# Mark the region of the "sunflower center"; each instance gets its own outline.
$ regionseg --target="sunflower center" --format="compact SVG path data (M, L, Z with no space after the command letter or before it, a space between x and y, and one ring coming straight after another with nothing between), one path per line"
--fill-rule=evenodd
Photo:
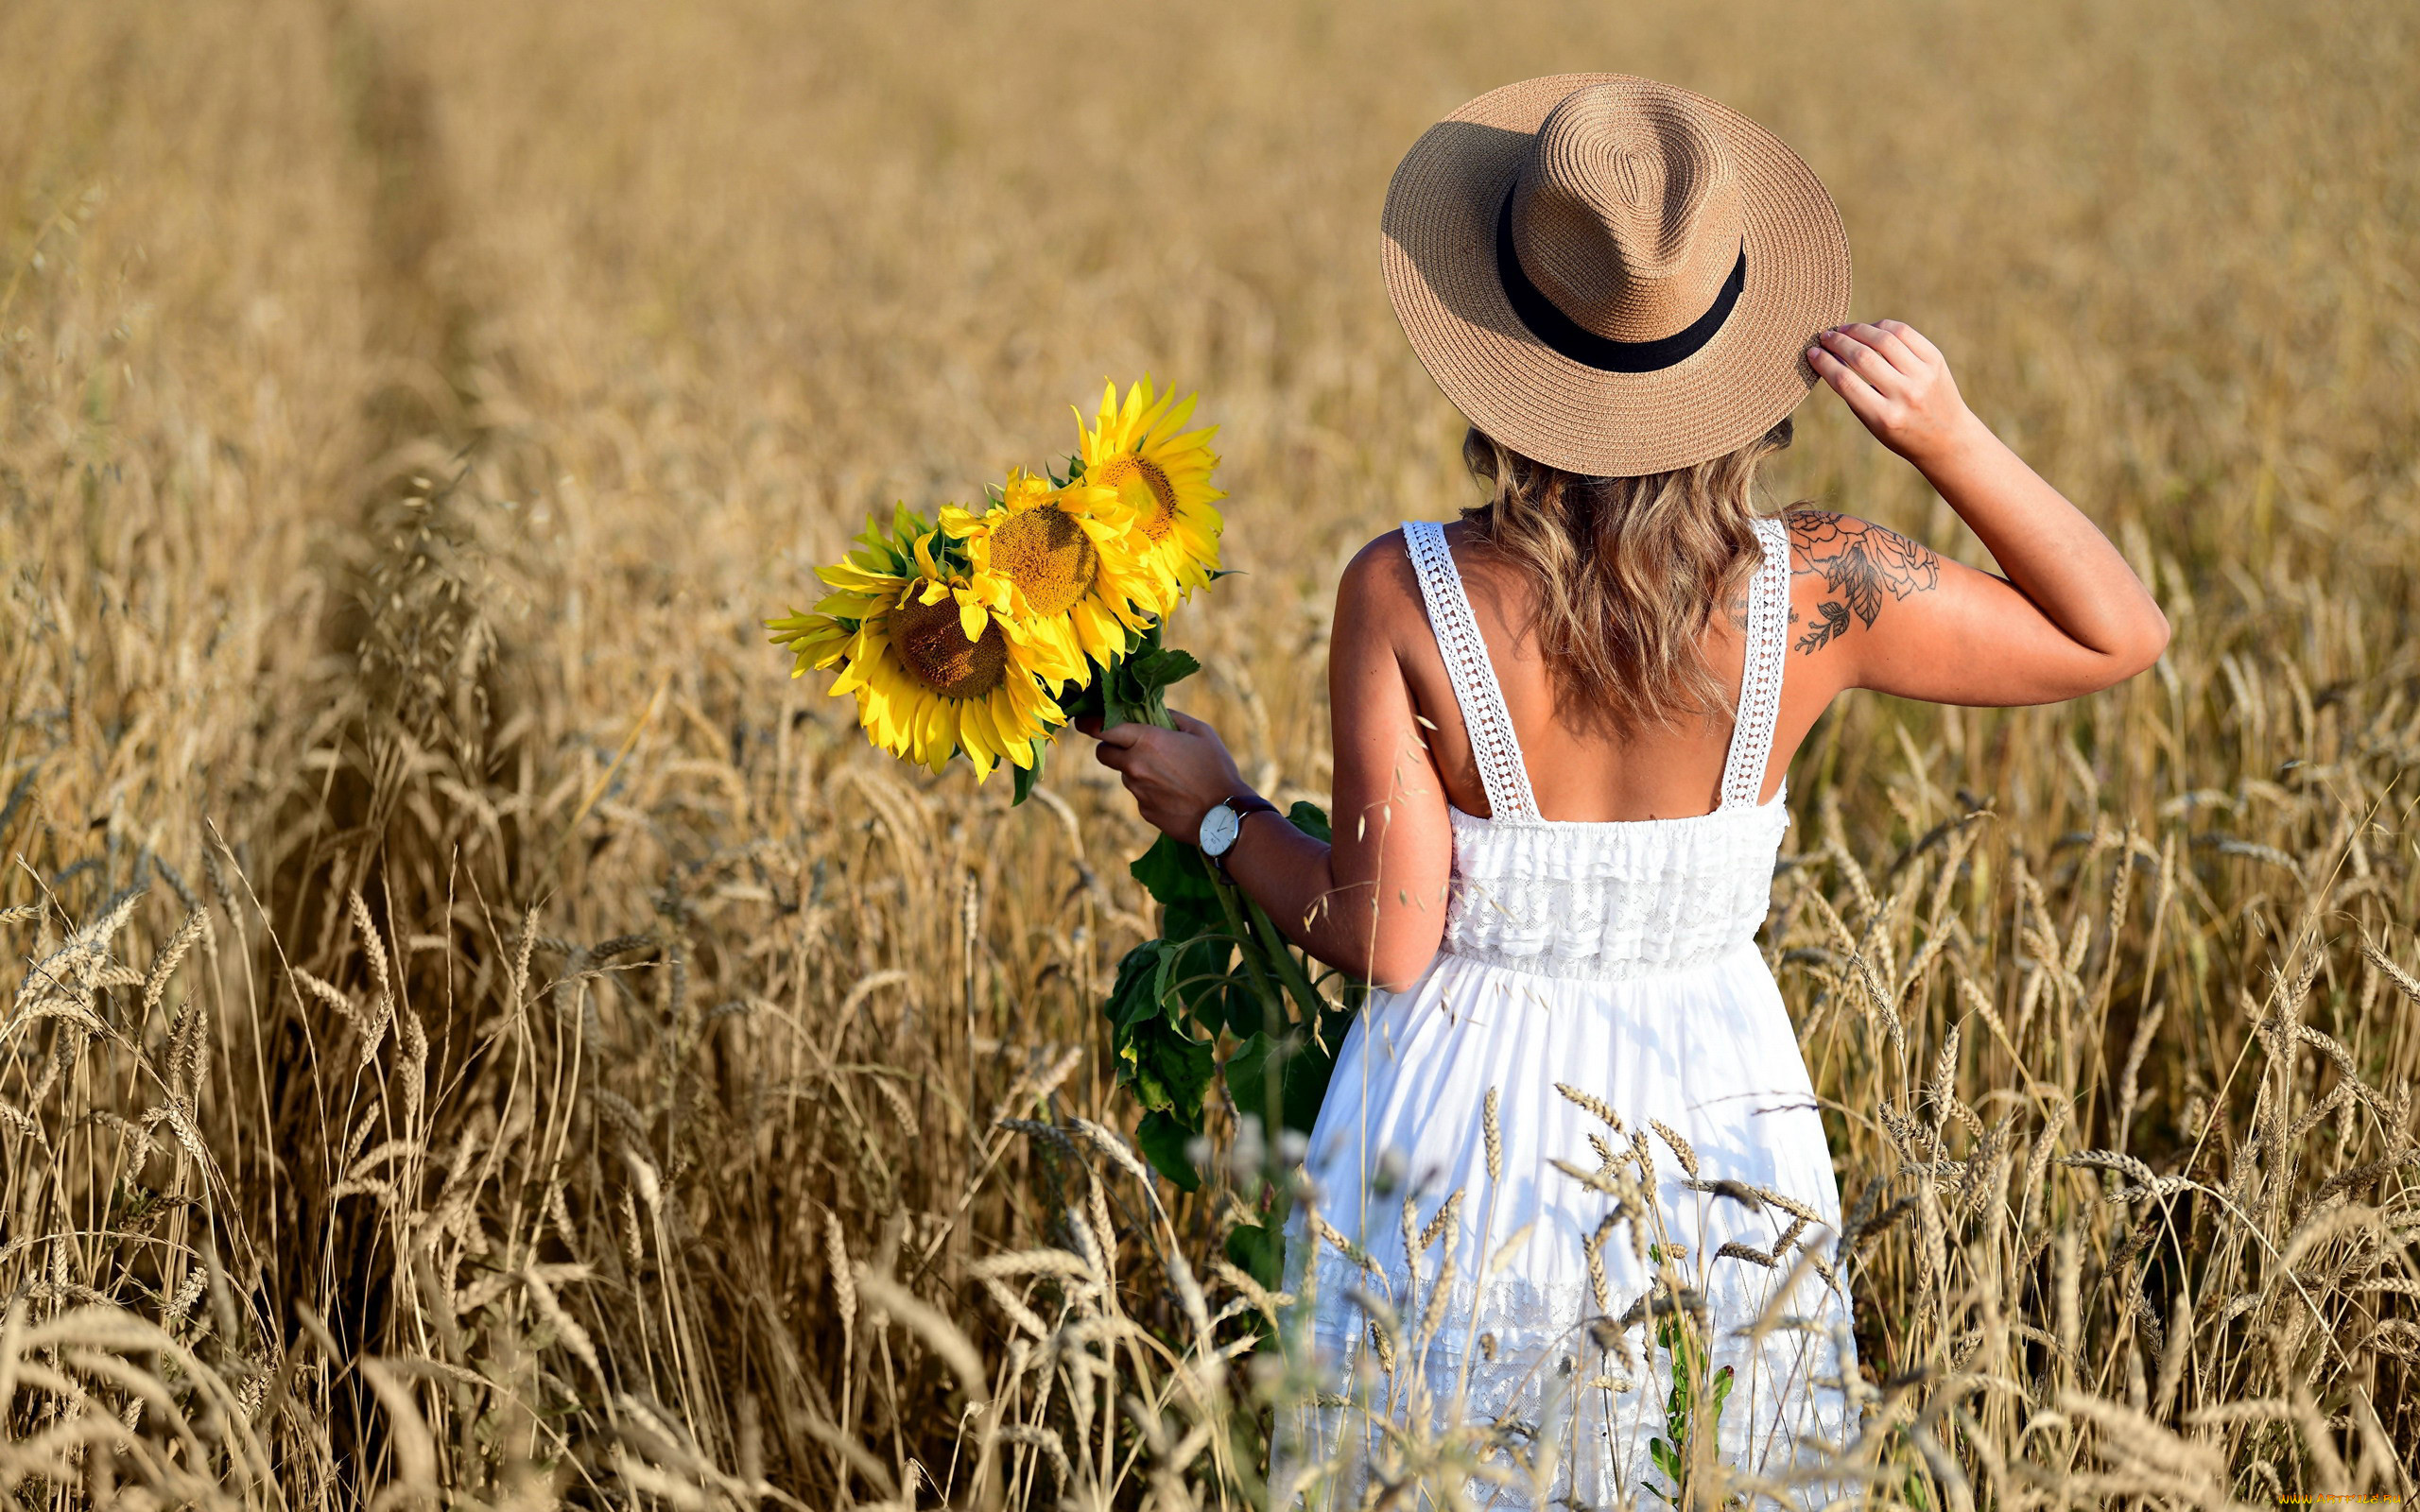
M1116 489L1123 504L1138 512L1140 527L1154 541L1165 539L1176 521L1177 494L1166 472L1150 459L1129 454L1111 458L1101 469L1098 480Z
M1047 506L1019 512L994 528L990 535L992 566L1015 583L1035 613L1046 617L1063 614L1076 605L1092 587L1098 569L1098 553L1079 521L1059 507Z
M893 610L890 619L891 642L910 674L944 698L960 701L982 697L999 687L1006 678L1008 661L1006 641L998 624L988 619L982 636L970 642L961 628L959 605L953 597L946 596L929 605L912 599Z

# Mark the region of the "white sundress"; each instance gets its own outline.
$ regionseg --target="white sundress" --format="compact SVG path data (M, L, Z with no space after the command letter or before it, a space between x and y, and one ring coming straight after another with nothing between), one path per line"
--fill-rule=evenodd
M1764 559L1751 585L1745 671L1717 811L1700 816L1607 823L1541 818L1495 674L1441 526L1409 522L1404 534L1483 780L1492 818L1450 810L1454 858L1443 945L1425 975L1406 992L1374 992L1343 1040L1305 1160L1325 1237L1306 1271L1311 1228L1300 1206L1288 1225L1288 1287L1303 1298L1325 1403L1280 1421L1271 1489L1280 1497L1306 1472L1311 1505L1358 1504L1384 1419L1419 1410L1405 1383L1423 1371L1433 1423L1512 1424L1530 1466L1460 1484L1474 1506L1655 1507L1670 1486L1648 1448L1663 1435L1669 1367L1647 1322L1609 1328L1647 1294L1656 1270L1619 1228L1601 1246L1602 1283L1591 1280L1588 1248L1616 1200L1552 1163L1598 1172L1606 1147L1624 1155L1645 1134L1668 1245L1707 1310L1713 1367L1735 1367L1718 1439L1723 1463L1766 1477L1817 1462L1807 1437L1838 1446L1856 1436L1842 1381L1857 1371L1847 1305L1826 1266L1808 1266L1776 1314L1797 1320L1752 1344L1735 1332L1759 1318L1805 1247L1828 1263L1839 1226L1839 1193L1807 1072L1773 978L1756 946L1788 815L1782 793L1759 804L1787 653L1789 548L1781 524L1755 520ZM1490 1181L1484 1106L1491 1088L1498 1098L1500 1179ZM1705 1189L1724 1177L1787 1200L1751 1206ZM1621 1132L1557 1091L1559 1082L1611 1106ZM1699 1167L1694 1182L1655 1122L1682 1136ZM1399 1317L1382 1348L1371 1301ZM1786 1495L1819 1503L1841 1488L1809 1484ZM1776 1264L1719 1253L1726 1244L1759 1251ZM1406 1228L1428 1241L1408 1263Z

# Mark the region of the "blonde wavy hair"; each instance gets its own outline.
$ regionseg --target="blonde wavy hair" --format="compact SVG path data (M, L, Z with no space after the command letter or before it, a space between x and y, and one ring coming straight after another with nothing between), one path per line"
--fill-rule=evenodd
M1564 472L1522 455L1473 426L1463 441L1464 461L1492 492L1486 503L1462 512L1478 538L1517 568L1535 591L1530 626L1564 708L1627 734L1690 716L1734 715L1734 693L1714 676L1702 654L1703 636L1716 609L1741 596L1762 556L1753 524L1753 491L1759 464L1792 441L1792 422L1787 417L1759 438L1730 453L1677 470L1632 477L1592 477Z

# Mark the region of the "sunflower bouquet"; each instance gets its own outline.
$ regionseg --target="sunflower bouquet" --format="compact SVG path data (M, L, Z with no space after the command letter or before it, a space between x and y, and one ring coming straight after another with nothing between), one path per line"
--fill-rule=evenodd
M1033 790L1055 735L1079 715L1170 726L1164 691L1200 668L1190 654L1161 644L1165 616L1220 574L1213 427L1188 430L1195 399L1156 394L1148 378L1120 394L1113 383L1061 475L1012 470L979 508L948 506L931 522L899 505L889 523L872 522L846 558L819 572L831 592L811 611L766 621L772 642L794 654L793 674L835 670L834 696L855 695L859 723L874 747L939 772L962 754L981 781L1007 765L1020 803ZM1200 1184L1211 1086L1220 1078L1252 1128L1308 1131L1357 989L1330 1004L1314 980L1315 963L1288 944L1267 915L1193 848L1163 835L1129 869L1159 905L1161 933L1126 954L1102 1011L1111 1022L1121 1081L1144 1107L1137 1140L1153 1165L1186 1191ZM1279 1281L1284 1197L1274 1183L1255 1182L1268 1211L1227 1235L1228 1256L1272 1287ZM1328 820L1315 804L1297 803L1288 819L1323 839Z
M1219 575L1219 491L1213 485L1215 426L1187 430L1196 398L1155 393L1149 378L1124 391L1108 385L1094 422L1082 425L1063 476L1012 469L980 508L946 506L932 522L898 505L890 523L872 522L845 558L819 572L831 592L813 610L766 621L771 641L794 653L793 674L837 669L834 696L855 695L859 724L876 747L937 772L962 754L981 782L1002 765L1014 771L1015 802L1030 793L1055 734L1079 713L1165 723L1164 688L1199 668L1192 657L1161 645L1161 623L1175 606Z

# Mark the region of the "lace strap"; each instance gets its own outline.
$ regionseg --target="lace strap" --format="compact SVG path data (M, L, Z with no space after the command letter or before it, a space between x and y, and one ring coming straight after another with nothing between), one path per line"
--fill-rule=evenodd
M1763 559L1750 585L1743 679L1721 788L1721 808L1755 807L1759 802L1778 713L1788 641L1789 551L1786 527L1778 520L1759 517L1752 521L1762 545Z
M1403 528L1408 549L1470 740L1494 819L1535 819L1537 809L1502 694L1442 526L1434 522L1405 522Z

